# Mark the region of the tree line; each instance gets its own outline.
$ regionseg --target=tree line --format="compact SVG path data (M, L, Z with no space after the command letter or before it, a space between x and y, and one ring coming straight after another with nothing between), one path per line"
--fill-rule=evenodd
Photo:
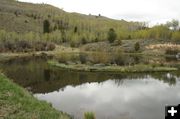
M59 24L53 24L56 27L52 29L52 24L48 19L46 19L45 21L44 19L42 30L43 28L43 33L28 32L23 34L22 33L12 32L8 32L4 30L0 30L0 52L7 51L24 51L24 49L32 51L33 50L53 50L55 47L54 43L55 44L67 43L71 45L70 46L74 47L78 47L81 45L94 42L105 41L109 41L109 43L112 43L117 42L121 45L121 40L143 39L155 39L159 40L170 41L178 43L180 43L180 36L179 21L177 20L173 20L165 24L157 25L151 28L140 25L139 29L133 30L126 30L120 29L123 31L119 32L116 27L114 28L108 28L107 27L106 32L101 32L83 31L77 26L72 27L74 28L68 28L67 23L66 25L62 22L56 22ZM136 44L135 49L138 50L139 48L139 44ZM39 43L38 44L40 45L33 45L35 44Z

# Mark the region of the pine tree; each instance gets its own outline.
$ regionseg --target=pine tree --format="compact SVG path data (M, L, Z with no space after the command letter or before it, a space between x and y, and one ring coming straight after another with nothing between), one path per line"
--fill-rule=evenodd
M50 31L50 22L48 20L44 20L43 25L43 33L49 33Z
M116 40L117 36L117 35L114 29L112 27L110 30L109 28L108 36L108 40L111 44L112 43Z
M140 50L140 46L139 42L136 42L134 46L135 51L139 51Z

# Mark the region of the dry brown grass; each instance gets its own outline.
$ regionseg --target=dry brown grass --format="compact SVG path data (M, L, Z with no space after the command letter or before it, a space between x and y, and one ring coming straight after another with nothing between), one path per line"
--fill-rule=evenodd
M108 53L104 52L93 52L95 53L91 53L89 57L89 59L92 63L96 64L100 63L107 64L110 62L110 55Z
M167 44L162 44L150 45L146 46L146 49L150 50L159 49L166 49L164 50L171 49L179 49L180 51L180 45L179 44L165 43Z

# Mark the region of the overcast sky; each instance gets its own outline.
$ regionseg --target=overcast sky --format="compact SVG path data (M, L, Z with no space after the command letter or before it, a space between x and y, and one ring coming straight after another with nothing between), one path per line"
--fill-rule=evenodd
M149 22L150 25L155 24L161 23L165 23L165 22L173 19L177 19L180 20L180 0L18 0L21 1L37 3L46 3L62 8L66 11L71 12L76 12L86 14L91 14L96 15L100 14L114 19L124 19L130 21L144 21Z

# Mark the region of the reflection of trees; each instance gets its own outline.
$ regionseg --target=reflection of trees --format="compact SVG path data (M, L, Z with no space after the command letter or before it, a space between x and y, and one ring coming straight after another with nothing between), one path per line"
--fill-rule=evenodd
M44 79L47 81L51 80L50 79L50 70L48 69L44 69Z
M170 85L175 85L176 83L176 78L177 76L170 73L155 73L151 74L152 77L158 80L160 80L164 82L164 83L168 83Z
M179 60L174 56L166 56L165 58L167 62L177 62Z
M114 80L116 85L119 86L123 85L124 80L116 79Z
M38 59L32 59L29 61L24 60L18 61L20 60L1 65L2 69L6 72L7 76L13 79L17 83L25 87L31 87L33 93L44 93L51 92L57 90L62 89L68 85L75 86L81 85L81 84L89 82L89 83L93 82L97 82L100 83L110 79L114 80L116 85L118 86L122 85L123 81L123 80L127 79L131 80L148 78L146 76L150 76L156 79L161 80L166 83L170 85L175 85L177 77L180 77L180 72L172 72L171 75L167 75L167 73L159 73L161 72L153 73L115 73L97 72L99 73L91 72L77 72L58 69L60 68L49 67L44 60Z
M114 75L115 81L115 82L118 86L122 85L124 80L119 80L122 79L128 79L132 80L137 79L142 79L147 78L148 75L155 79L162 81L165 83L168 83L170 85L175 85L177 81L177 77L180 77L179 74L180 76L180 72L166 73L165 72L163 73L157 72L159 73L148 73L150 74L146 73L148 74L144 73L139 73L120 75Z

